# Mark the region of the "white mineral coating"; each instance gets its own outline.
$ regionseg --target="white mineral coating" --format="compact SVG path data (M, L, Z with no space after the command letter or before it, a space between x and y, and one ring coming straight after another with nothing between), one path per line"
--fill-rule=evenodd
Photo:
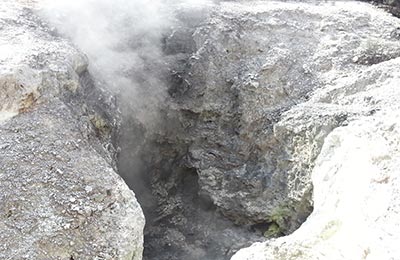
M369 118L361 118L344 127L337 128L327 137L312 174L314 189L314 211L301 228L289 236L254 245L237 253L231 260L256 259L382 259L398 259L400 255L398 246L400 226L398 220L400 210L399 195L399 188L400 182L398 177L400 134L398 106L390 106L397 111L384 110ZM392 82L392 91L396 86L397 82ZM398 91L391 92L398 96ZM396 81L400 80L397 74Z
M86 73L87 59L67 41L55 35L31 10L29 1L2 0L0 4L0 214L0 259L14 260L31 259L49 260L54 259L105 259L138 260L142 259L144 217L141 209L133 193L113 169L109 159L110 155L108 151L98 149L100 141L96 136L103 124L90 123L90 114L93 107L83 94L89 85L81 84L80 80ZM91 89L90 94L96 97L97 89Z
M276 131L283 125L312 138L308 143L301 142L294 146L294 150L301 156L307 157L314 145L321 145L322 149L317 155L311 175L313 190L314 210L303 225L291 235L254 244L250 247L241 250L233 256L232 260L343 259L399 259L400 226L398 220L400 216L400 181L399 176L400 154L400 91L398 87L400 80L400 59L398 54L381 59L387 53L398 52L398 40L389 45L390 31L400 26L399 20L365 4L349 2L341 2L334 5L324 4L315 7L299 4L296 8L297 12L312 13L318 16L321 27L331 31L322 38L319 49L312 58L316 60L328 53L331 59L320 64L317 74L322 86L313 93L309 101L296 106L284 113L283 120L274 127ZM344 123L334 129L328 124L324 123L318 128L309 128L328 114L347 115L344 119ZM357 40L365 34L365 39L350 48ZM341 29L332 29L341 24Z

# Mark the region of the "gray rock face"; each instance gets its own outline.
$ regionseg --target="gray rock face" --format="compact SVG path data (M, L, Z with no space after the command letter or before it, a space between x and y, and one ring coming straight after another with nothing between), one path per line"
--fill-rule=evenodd
M257 224L264 223L279 227L279 233L289 233L298 228L312 210L310 174L326 136L335 128L346 124L351 118L372 113L371 109L347 107L343 109L323 104L310 105L306 102L314 91L328 85L340 76L348 76L363 68L400 56L400 43L392 36L397 24L394 18L366 4L353 2L316 4L271 2L242 3L223 2L214 7L209 19L197 28L193 35L196 51L189 59L179 75L180 85L171 90L176 110L180 112L178 120L183 127L183 142L188 145L188 156L183 159L187 167L196 169L199 177L200 193L209 198L225 216L240 224Z
M165 40L164 51L172 71L169 105L165 110L164 128L159 130L159 136L152 137L155 144L144 150L143 164L149 166L142 175L147 191L154 194L142 197L151 224L147 227L148 259L226 259L247 241L253 241L291 233L300 226L311 212L313 208L311 174L326 137L336 128L345 126L357 118L372 115L376 112L373 107L330 104L331 93L317 102L311 100L316 92L336 85L336 81L354 78L363 70L389 61L400 55L400 46L396 37L397 20L390 15L368 4L354 2L322 3L289 3L269 1L224 2L206 7L200 13L182 9L177 12L181 23ZM354 92L354 87L369 83L361 80L345 90L349 94ZM243 251L244 257L250 251ZM235 225L225 219L230 219Z
M111 143L118 121L115 106L106 93L95 87L87 71L87 61L85 56L74 48L70 43L54 35L41 20L35 16L26 1L1 1L0 8L0 164L0 259L115 259L138 260L142 258L144 217L133 193L113 169L115 162L115 151Z
M400 47L392 33L400 26L400 21L366 5L354 3L337 3L335 7L330 9L329 20L340 13L345 30L341 30L323 39L321 52L331 53L332 65L329 70L319 69L316 74L323 84L311 94L310 100L292 108L283 114L280 122L273 128L280 133L282 128L295 134L293 140L299 140L288 146L296 161L310 162L311 178L314 189L313 199L314 211L300 228L291 235L277 239L272 239L264 243L258 243L237 253L231 260L275 259L397 259L399 255L397 244L398 225L394 219L398 219L398 180L397 175L399 134L397 124L398 113L399 51ZM354 22L362 18L368 18L356 27ZM348 20L342 15L352 13L352 18ZM357 35L351 36L350 30L356 31ZM368 35L362 35L368 31Z
M349 123L333 130L325 139L323 147L315 162L315 166L312 172L314 211L303 225L291 235L262 243L258 243L237 253L231 260L278 259L398 259L400 255L398 248L399 232L398 218L400 210L399 197L398 159L400 135L398 121L399 115L399 94L398 83L400 79L399 69L400 59L396 58L370 67L362 67L356 75L344 78L339 77L329 86L316 92L307 105L308 109L311 107L318 108L320 116L322 109L329 107L339 112L360 111L370 112L352 116ZM290 110L291 115L298 113L298 110Z

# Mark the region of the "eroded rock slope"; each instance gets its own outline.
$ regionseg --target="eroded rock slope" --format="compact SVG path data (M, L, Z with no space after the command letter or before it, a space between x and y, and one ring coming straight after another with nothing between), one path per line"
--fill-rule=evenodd
M347 125L338 128L329 134L317 159L312 174L314 189L314 211L301 228L289 236L255 245L238 253L231 259L393 259L397 259L400 253L397 246L399 225L397 220L399 215L399 180L398 176L399 154L399 96L398 85L400 78L398 70L400 63L398 58L365 69L352 79L342 79L327 89L316 94L309 105L321 103L339 110L351 107L370 109L370 114L358 117Z
M115 171L115 151L111 142L113 129L117 128L117 115L111 118L110 114L116 113L115 105L110 98L94 85L87 70L87 59L67 41L56 36L30 9L29 1L1 1L0 6L0 209L0 259L111 259L138 260L142 258L144 217L133 193Z
M313 197L314 211L304 224L291 235L257 244L239 251L232 260L256 259L399 259L399 251L397 245L399 227L396 220L399 216L398 171L398 154L400 137L398 128L399 100L399 44L393 34L400 25L400 21L366 5L354 3L337 3L335 7L331 7L327 16L321 18L321 25L334 18L336 11L341 18L334 23L344 27L329 26L330 34L322 38L320 57L324 53L330 53L331 60L322 63L329 67L319 67L317 74L322 84L320 88L314 91L308 101L298 105L283 114L280 122L273 128L279 131L282 126L309 139L306 143L294 143L293 149L304 159L310 151L322 148L320 152L314 154L315 161L311 169L311 178L314 189ZM341 118L341 124L334 124L329 120L332 116ZM353 18L349 21L343 16L347 13L353 13ZM347 34L346 30L355 30L353 37Z

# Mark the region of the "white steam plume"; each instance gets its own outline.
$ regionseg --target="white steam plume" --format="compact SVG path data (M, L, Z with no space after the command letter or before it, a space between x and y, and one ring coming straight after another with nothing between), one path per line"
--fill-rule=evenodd
M151 127L157 116L157 105L163 103L165 90L157 72L147 67L162 60L161 41L163 34L172 26L173 20L172 10L164 1L158 0L44 0L41 4L43 15L58 32L69 38L88 56L90 63L90 72L122 97L124 109L128 108L132 110L132 115L147 127Z

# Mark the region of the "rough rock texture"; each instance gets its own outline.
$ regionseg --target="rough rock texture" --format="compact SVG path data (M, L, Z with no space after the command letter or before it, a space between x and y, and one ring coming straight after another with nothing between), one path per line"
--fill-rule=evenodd
M170 90L185 133L179 137L189 146L184 162L187 167L196 169L199 177L200 193L211 200L224 215L240 224L268 224L278 228L277 233L286 234L298 228L312 210L310 173L325 138L333 129L347 123L350 118L371 113L370 109L351 106L339 109L335 106L329 105L304 103L315 90L330 84L337 78L351 75L372 65L400 56L400 45L397 39L391 36L398 24L395 18L367 4L354 2L324 3L320 4L269 2L223 2L214 7L209 19L196 29L193 35L196 53L191 56L178 74L178 86ZM292 108L293 112L284 113Z
M95 87L87 70L87 61L85 56L79 52L68 42L58 37L23 4L29 7L29 1L10 1L0 2L0 193L0 259L67 259L109 259L140 260L142 252L144 217L134 195L113 169L115 162L115 150L111 144L118 117L109 115L116 112L114 102L99 89Z
M362 0L360 1L370 2L386 10L394 15L394 16L399 17L400 17L400 1L396 0Z
M232 259L236 260L251 259L399 259L400 253L397 244L400 238L398 220L400 211L398 170L399 164L400 133L399 122L399 103L400 95L398 87L400 58L365 69L357 78L348 79L315 95L312 101L326 103L328 98L328 105L336 107L340 110L350 106L372 110L371 116L361 116L345 126L335 129L326 139L322 150L316 161L312 176L314 187L314 211L301 228L291 235L262 244L257 244L238 253Z
M299 227L315 207L314 212L304 226L290 237L269 241L240 251L233 259L369 259L389 259L395 254L397 197L395 172L397 148L395 113L398 94L394 84L398 81L399 33L400 24L396 18L368 4L349 1L331 2L217 1L192 12L183 5L176 10L177 26L163 41L164 56L156 64L166 65L152 74L155 79L164 79L165 68L171 68L168 105L162 104L165 121L157 122L161 126L149 134L139 122L126 121L126 134L119 141L123 143L119 166L125 169L132 186L140 192L149 222L147 233L147 259L227 259L241 247L257 240L289 234ZM1 78L0 109L1 131L0 159L5 170L0 173L1 203L0 241L11 241L2 244L0 258L31 259L140 259L142 237L143 217L133 195L115 174L115 150L112 144L119 119L113 98L97 89L87 70L85 58L32 15L29 9L11 8L16 2L4 0L1 6ZM136 81L146 86L149 80L145 79ZM127 76L143 75L135 71ZM314 202L311 197L314 184L315 190ZM144 66L152 71L156 66Z
M147 228L147 259L227 259L244 243L243 236L250 242L267 237L274 237L291 233L302 224L313 209L311 173L326 137L336 128L346 125L353 120L376 113L373 107L331 104L328 96L317 102L311 97L321 89L336 86L336 81L357 78L362 71L400 56L400 45L396 36L398 22L396 18L369 4L356 2L314 3L261 1L219 2L197 13L183 8L177 11L182 24L166 37L164 49L172 74L169 91L170 107L166 108L163 128L143 156L144 169L142 176L147 196L142 196L150 225ZM125 159L125 169L134 164ZM361 86L367 84L361 80L354 84ZM345 91L353 94L352 86ZM225 220L230 219L235 225Z
M241 248L248 246L255 241L263 241L262 231L246 226L242 227L223 217L209 198L203 197L199 189L199 182L197 170L185 162L188 155L188 145L182 139L187 137L187 132L181 127L183 122L176 118L181 113L168 106L175 103L170 97L161 114L166 119L160 121L160 129L156 129L156 135L147 133L134 122L125 125L121 141L122 150L119 162L119 168L124 170L123 175L136 193L146 215L145 244L144 259L171 260L189 259L193 260L202 259L227 259ZM181 68L196 50L192 35L198 26L207 18L213 4L199 5L190 3L177 6L175 14L178 20L172 32L166 34L163 47L165 67L171 69L164 78L168 79L172 75L171 83L169 92L173 98L180 87L180 83L183 79L180 74ZM157 69L158 74L163 70Z
M399 43L393 35L393 31L400 26L400 21L365 5L350 3L344 3L329 9L329 14L321 19L322 25L340 13L343 30L334 30L335 26L330 27L332 34L323 38L319 56L324 53L330 53L332 60L326 70L322 66L317 72L322 87L313 93L309 101L294 107L282 115L282 119L274 128L275 132L284 127L302 135L303 141L294 143L289 149L296 151L314 165L312 172L314 211L301 228L289 236L254 245L237 253L231 260L278 259L398 259L400 255L398 247L399 235L398 219L400 210L398 185L399 145L400 139L398 121L400 92L398 88L400 59L398 58ZM343 15L352 12L354 17L348 20ZM347 34L349 29L358 33L353 37ZM331 120L339 116L340 125ZM317 157L316 162L309 159ZM307 156L312 151L313 157Z

